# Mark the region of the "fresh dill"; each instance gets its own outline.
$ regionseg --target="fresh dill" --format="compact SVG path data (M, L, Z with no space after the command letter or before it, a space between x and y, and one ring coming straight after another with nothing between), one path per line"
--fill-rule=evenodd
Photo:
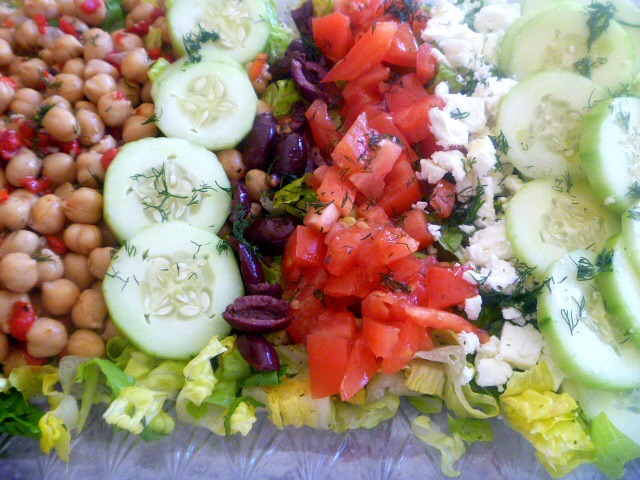
M141 123L141 125L145 125L155 123L159 120L159 114L158 116L155 112L154 114L150 116L147 120Z
M508 153L510 147L507 139L503 131L501 129L498 135L489 135L489 139L490 139L496 151L496 156L497 160L495 169L501 172L502 168L502 157L505 157Z
M629 187L629 189L625 195L627 197L633 199L640 199L640 182L636 181Z
M457 108L456 110L450 113L450 117L453 119L458 120L466 119L470 116L470 112L468 111L464 111L464 112Z
M587 25L589 31L589 35L587 41L587 46L590 51L594 42L608 29L610 22L613 18L617 10L615 6L610 1L605 3L593 2L585 8L588 16Z
M42 122L47 113L56 105L48 104L44 104L38 108L34 117L35 127L37 128L42 126Z
M595 279L598 274L604 272L611 272L613 268L612 262L614 253L612 249L604 250L598 254L594 263L585 257L581 257L576 261L572 259L577 268L576 277L578 281L589 281Z
M421 12L421 3L414 0L384 0L382 6L384 13L389 14L400 22L407 22L414 19L416 15Z
M202 43L209 41L215 42L221 37L218 33L212 30L207 30L199 23L197 32L192 31L183 36L183 43L190 63L197 63L201 61L202 57L200 53L202 47Z
M627 209L626 215L629 219L630 218L635 221L640 221L640 210L636 207L635 207L628 210Z

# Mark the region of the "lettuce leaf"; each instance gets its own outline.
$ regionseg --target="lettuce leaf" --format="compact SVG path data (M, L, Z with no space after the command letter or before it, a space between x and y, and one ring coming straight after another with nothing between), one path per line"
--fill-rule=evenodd
M0 393L0 432L15 436L23 436L36 439L41 437L41 431L39 426L39 422L44 412L27 401L19 391L11 388L8 392Z
M318 196L316 190L310 187L306 182L307 178L311 175L308 174L292 182L275 192L273 199L272 208L278 211L283 211L299 218L304 218L310 205L318 202Z
M274 116L279 117L291 114L296 103L301 101L302 97L294 81L290 79L285 79L270 83L266 90L261 96L261 100L268 104L272 109Z
M441 430L439 426L432 421L428 416L417 416L412 423L412 432L418 439L430 446L437 448L441 454L441 468L443 473L450 477L460 476L461 473L454 468L454 463L461 459L466 451L466 448L462 439L458 434L448 435Z
M590 436L595 446L595 464L611 479L617 479L623 477L625 473L625 463L640 457L640 445L639 445L615 427L603 411L591 424L589 431Z
M382 422L395 416L399 407L399 397L389 394L388 394L377 400L369 402L369 401L359 404L354 404L337 400L333 401L333 406L335 413L335 419L332 427L334 431L339 432L360 428L373 428Z
M448 415L448 424L449 430L452 434L457 435L465 442L469 444L472 444L478 441L483 442L490 442L494 440L494 435L492 426L489 420L462 418L455 418Z
M59 382L58 369L50 365L42 366L24 366L13 369L9 376L9 383L22 394L26 400L41 394L50 395L54 390L54 386Z
M265 49L271 60L275 60L283 56L294 37L294 32L289 27L279 20L276 4L273 0L269 0L266 2L267 10L267 15L266 20L270 28L270 34Z
M75 428L78 422L79 416L78 407L75 398L68 394L58 392L54 392L49 398L49 402L52 409L45 413L39 421L38 425L41 431L40 445L41 449L45 454L49 454L53 448L55 449L60 459L68 463L71 449L71 430Z

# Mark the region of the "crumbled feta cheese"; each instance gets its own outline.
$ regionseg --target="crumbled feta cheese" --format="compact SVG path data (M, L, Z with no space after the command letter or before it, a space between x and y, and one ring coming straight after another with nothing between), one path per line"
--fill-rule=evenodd
M460 145L464 145L468 142L469 132L467 126L459 120L453 119L448 113L433 107L429 112L430 126L430 130L436 138L437 144L444 147Z
M467 173L465 169L465 157L459 150L450 150L448 151L442 151L434 152L431 158L438 165L446 171L452 173L456 181L460 181L464 179Z
M496 336L491 336L488 342L479 345L476 349L476 360L483 358L490 358L494 357L498 354L500 346L500 339Z
M441 82L436 85L436 86L434 90L434 94L439 98L443 98L444 96L449 94L449 86L447 82Z
M494 358L482 358L480 359L476 359L475 368L476 366L476 382L478 386L482 387L501 386L509 380L513 374L513 369L507 362Z
M501 340L499 352L496 358L498 358L508 363L515 368L524 370L529 369L536 365L540 356L543 346L543 338L541 333L529 324L522 327L513 324L509 322L505 322L500 335Z
M491 255L488 263L479 270L481 271L470 272L471 274L481 286L482 290L489 290L502 291L509 294L519 277L514 267L508 262L499 258L495 255Z
M518 192L522 187L525 183L516 175L509 175L504 178L503 182L502 182L504 186L508 191L512 195Z
M482 305L482 298L480 295L476 295L476 296L466 299L464 305L464 310L469 320L477 320L480 314Z
M478 177L482 177L488 174L495 166L497 160L496 157L496 151L492 141L488 136L483 136L472 141L468 147L467 162L472 168Z
M478 230L470 237L468 246L465 251L467 257L470 262L479 267L487 265L490 261L492 255L502 259L509 259L513 257L514 253L506 235L506 229L504 220L500 219L493 224Z
M458 337L461 343L464 348L466 355L473 355L480 344L479 338L472 332L466 332L464 331L460 333L459 332Z
M447 93L440 96L445 103L444 111L449 113L452 118L458 119L467 126L469 132L474 133L480 132L485 128L486 122L484 103L482 99L467 96L460 94L451 94Z
M520 310L514 307L505 307L501 309L502 316L504 319L521 326L524 326L525 322L525 318Z
M613 196L609 196L605 198L603 203L608 206L613 204L616 202L616 198Z
M476 230L475 226L471 225L459 225L458 228L464 233L468 235L472 235Z
M498 33L492 32L484 35L484 45L482 50L482 54L486 63L493 64L497 64L499 61L499 54L502 40L504 36L503 32ZM491 77L490 71L489 74L483 74L481 78L477 78L477 80L487 79L487 78Z
M501 99L518 83L515 80L508 78L489 77L483 81L478 83L472 96L483 99L485 103L485 113L488 119L492 119L496 116Z
M446 170L432 160L430 159L420 159L420 170L416 173L416 177L420 180L425 180L431 184L435 184L442 179L447 172Z
M461 377L461 385L463 386L468 384L473 378L475 374L475 370L473 367L465 366L463 369Z
M482 33L497 32L504 31L521 16L521 6L517 3L503 5L487 5L480 9L475 16L474 25L475 30Z
M427 228L429 233L434 240L434 241L438 241L441 237L441 226L439 225L433 224L429 224Z

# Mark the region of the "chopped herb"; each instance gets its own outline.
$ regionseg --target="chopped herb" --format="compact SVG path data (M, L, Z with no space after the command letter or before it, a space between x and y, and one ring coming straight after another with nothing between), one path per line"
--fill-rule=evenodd
M610 1L605 4L597 2L592 2L586 9L588 17L587 22L587 26L589 30L589 35L587 41L587 46L590 51L593 44L608 28L611 20L612 20L617 9Z
M384 0L382 7L384 9L384 13L389 14L400 22L407 22L413 19L415 15L421 11L421 7L420 2L416 2L415 0Z
M202 57L200 51L202 47L202 43L209 41L216 41L221 37L218 33L212 30L208 31L199 23L197 32L190 32L183 36L183 43L190 63L197 63L201 61Z
M577 261L573 260L577 268L577 272L576 276L578 281L589 281L594 279L599 273L606 272L611 272L613 268L612 262L613 258L613 249L604 250L597 255L595 264L585 257L580 257Z
M450 113L450 117L453 119L460 120L467 118L470 116L470 112L466 111L464 112L457 108L456 111Z
M632 199L640 199L640 182L636 181L630 187L625 196Z

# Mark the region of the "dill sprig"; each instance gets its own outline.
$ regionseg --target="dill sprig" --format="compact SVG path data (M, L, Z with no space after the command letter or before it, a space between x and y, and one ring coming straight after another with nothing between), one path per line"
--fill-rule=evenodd
M202 43L209 41L216 41L221 37L218 33L212 30L207 30L199 23L197 32L192 31L183 36L183 43L190 63L197 63L201 61L202 57L200 53L202 47Z
M608 29L610 22L613 18L617 10L615 6L610 1L606 3L592 2L586 9L588 17L587 22L587 26L589 30L589 35L587 41L587 46L590 51L594 42Z
M385 0L382 5L385 13L390 15L397 19L400 22L407 22L413 19L417 13L421 12L421 3L414 0Z
M577 268L576 277L578 281L589 281L595 279L598 274L604 272L611 272L613 268L612 262L614 253L612 249L604 250L597 255L595 263L593 263L588 259L584 257L580 257L577 261L572 259Z

